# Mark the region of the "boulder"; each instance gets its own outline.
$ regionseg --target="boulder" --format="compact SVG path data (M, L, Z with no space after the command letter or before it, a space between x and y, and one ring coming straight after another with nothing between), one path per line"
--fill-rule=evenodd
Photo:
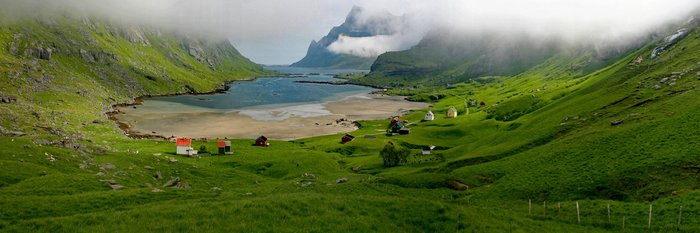
M178 161L176 158L172 157L166 157L166 158L169 162L174 163Z
M26 133L17 131L11 131L4 128L0 126L0 135L5 136L16 137L20 137L26 135Z
M222 191L222 189L218 187L212 187L211 190L217 192L218 191Z
M304 173L301 177L301 178L306 179L316 179L316 176L314 174L308 173Z
M51 58L53 50L50 48L40 48L39 51L39 58L45 60L51 60Z
M104 180L99 180L99 182L107 183L111 185L115 185L117 184L116 180L110 179L106 179Z
M616 126L622 124L624 121L624 119L620 119L618 120L613 121L609 124L611 124L611 126Z
M178 188L190 189L191 187L192 186L188 183L183 181L181 181L175 186Z
M349 182L349 179L344 177L342 178L340 178L336 180L336 184L340 184Z
M100 164L100 169L105 170L109 170L116 169L116 165L110 163Z
M456 180L452 180L448 182L448 184L449 188L460 191L466 191L469 189L468 185L464 184L462 181Z
M124 185L113 184L115 185L110 185L110 187L114 190L120 190L126 187L122 186Z
M16 103L17 101L17 97L15 96L4 96L0 95L0 103Z
M163 177L160 171L158 171L152 176L156 179L163 179Z
M158 188L155 188L151 190L151 192L156 193L163 192L163 190Z
M181 183L181 178L179 177L175 177L173 178L164 184L163 187L172 187L176 186Z
M81 48L80 50L79 48L79 53L83 60L89 63L95 63L95 60L93 56L86 50Z

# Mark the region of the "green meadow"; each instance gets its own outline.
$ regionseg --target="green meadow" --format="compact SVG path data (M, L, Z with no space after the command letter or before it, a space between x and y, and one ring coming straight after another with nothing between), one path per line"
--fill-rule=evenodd
M268 74L263 69L244 58L233 48L150 31L141 34L150 42L146 45L134 40L142 29L117 34L119 26L97 21L86 23L64 18L65 22L14 22L3 25L0 32L0 80L3 94L18 96L18 102L0 105L0 232L510 232L700 232L700 94L696 88L700 82L700 33L696 30L657 59L648 58L656 41L601 69L585 74L573 70L593 55L586 53L562 53L523 73L507 77L484 77L453 85L390 89L389 93L431 102L435 121L422 121L426 108L402 117L409 121L410 135L385 135L390 120L362 121L353 141L341 145L339 134L288 141L271 141L271 147L254 147L252 139L232 139L234 155L202 154L194 159L175 155L175 143L167 140L128 138L104 113L114 104L128 102L139 95L213 91L224 81ZM387 169L378 154L389 141L412 152L405 164ZM22 53L11 54L16 51L52 46L57 50L48 61ZM192 147L216 151L216 139L194 141ZM205 62L199 61L186 49L194 43L202 47ZM464 98L485 102L485 106L471 106L465 115ZM459 109L458 118L444 117L450 106ZM430 155L421 155L423 145L436 146ZM181 186L166 187L176 177ZM81 50L89 52L90 56L81 56Z

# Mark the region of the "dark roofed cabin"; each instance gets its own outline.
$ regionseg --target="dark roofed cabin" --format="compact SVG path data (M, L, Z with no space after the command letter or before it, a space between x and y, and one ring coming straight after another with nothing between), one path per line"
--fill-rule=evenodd
M345 134L341 139L341 143L344 144L354 140L355 137L349 134Z
M257 138L255 144L256 146L267 147L270 145L267 141L268 141L268 138L264 136L261 136Z

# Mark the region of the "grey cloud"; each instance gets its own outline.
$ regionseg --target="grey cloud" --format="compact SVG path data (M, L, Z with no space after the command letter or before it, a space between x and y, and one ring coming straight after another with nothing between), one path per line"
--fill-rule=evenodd
M302 52L312 39L321 37L332 27L340 24L353 5L362 6L372 11L387 10L396 15L407 14L413 23L410 32L404 31L388 38L377 38L360 41L350 40L335 49L342 51L358 51L403 49L416 42L421 33L439 27L444 27L468 33L479 33L491 31L525 33L536 36L557 36L573 43L592 42L603 44L612 44L624 42L672 21L680 21L700 5L697 0L619 0L615 1L599 0L535 0L531 1L511 0L434 0L430 1L410 0L361 0L339 1L315 0L203 0L199 1L189 0L0 0L0 18L30 16L66 12L103 17L116 21L148 25L211 36L225 37L244 48L243 53L262 63L289 63L303 56ZM266 56L257 56L262 53L253 45L263 45ZM271 49L280 48L280 56L271 56ZM301 54L282 54L284 51L297 51Z

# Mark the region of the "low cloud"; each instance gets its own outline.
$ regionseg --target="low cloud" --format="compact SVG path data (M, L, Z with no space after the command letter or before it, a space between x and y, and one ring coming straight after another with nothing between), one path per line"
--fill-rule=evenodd
M386 38L382 37L363 40L347 39L342 43L334 46L337 51L348 52L367 51L359 54L369 54L392 49L404 49L407 42L415 42L416 35L438 28L448 28L466 33L482 33L486 31L505 33L515 32L538 36L556 36L576 43L593 42L602 44L619 43L649 32L670 22L685 20L691 11L698 11L700 2L696 0L534 0L530 1L514 0L434 0L430 1L416 0L358 0L338 1L316 0L205 0L199 1L173 0L0 0L0 19L41 15L72 13L106 18L115 21L153 26L190 33L229 38L236 46L246 48L243 53L257 62L282 64L292 62L302 56L310 40L324 36L333 26L340 25L353 5L363 6L371 12L388 11L396 15L406 14L411 22L411 32L403 32Z
M347 54L362 57L376 57L379 55L388 51L397 51L406 49L418 42L418 40L408 41L404 35L399 34L397 35L382 35L367 37L352 37L341 35L336 42L332 43L328 48L331 52L342 54Z

